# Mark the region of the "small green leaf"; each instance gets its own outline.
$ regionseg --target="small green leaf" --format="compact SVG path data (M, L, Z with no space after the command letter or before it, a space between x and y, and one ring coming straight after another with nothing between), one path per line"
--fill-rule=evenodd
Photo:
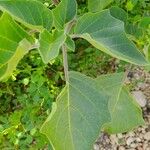
M35 29L40 30L44 28L50 30L52 26L53 20L51 11L47 8L41 3L35 0L19 0L11 1L13 0L9 0L5 1L0 1L0 9L4 11L6 11L11 15L18 21L26 25L27 27Z
M91 12L95 12L100 11L107 7L110 3L114 1L115 0L88 0L88 10Z
M108 108L108 97L101 92L96 89L96 84L94 80L79 73L73 72L69 72L69 82L58 97L56 101L56 104L53 111L53 115L50 115L42 127L41 131L47 136L51 143L54 149L59 150L77 150L79 149L84 150L88 150L92 149L93 144L98 136L101 129L105 122L109 122L110 118ZM57 109L56 107L57 104Z
M59 4L53 11L54 17L54 21L55 27L59 30L60 30L64 29L64 25L72 20L73 20L76 15L77 11L77 5L76 0L62 0Z
M28 40L32 42L33 42L33 40L18 24L14 22L10 16L7 14L5 13L1 16L0 21L0 80L2 80L10 75L15 68L20 59L21 59L26 52L31 48L31 44L28 41Z
M150 29L149 25L150 27L150 17L143 17L141 21L140 22L139 26L143 28L148 28L149 27Z
M104 130L109 133L113 134L117 133L121 133L129 131L136 127L144 124L144 121L142 117L142 111L139 106L130 94L124 85L125 75L124 73L118 73L114 74L108 75L98 77L96 80L97 85L97 89L106 93L110 96L109 104L109 108L111 115L111 122L106 124L104 127Z
M67 36L65 43L66 46L68 50L74 52L75 50L75 44L73 40L72 40L70 36Z
M50 61L56 58L59 54L59 50L64 42L65 42L66 38L65 33L64 35L64 31L56 31L58 30L54 31L54 33L52 34L50 33L46 30L42 30L44 31L40 33L40 37L39 41L40 43L39 52L42 58L43 62L47 64Z
M132 11L134 7L134 3L133 5L132 1L128 1L126 5L126 7L128 11Z
M148 65L148 63L141 52L137 50L136 46L127 38L124 29L124 23L121 21L111 16L109 10L104 10L104 11L96 13L88 13L81 17L79 19L75 28L75 33L77 37L80 37L85 39L91 43L92 45L106 53L112 56L117 58L134 64L143 65Z

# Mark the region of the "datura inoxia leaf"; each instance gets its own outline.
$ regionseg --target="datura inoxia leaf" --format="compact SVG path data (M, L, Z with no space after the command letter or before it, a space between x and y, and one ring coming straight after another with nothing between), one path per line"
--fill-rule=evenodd
M136 127L144 124L144 121L142 117L142 113L141 109L124 85L125 75L124 73L114 73L116 74L104 75L103 75L97 78L96 81L97 85L97 89L98 89L109 95L110 99L109 100L109 110L111 114L111 122L105 125L104 128L105 131L112 134L119 133L121 133L129 131Z
M31 45L29 41L33 42L31 37L16 23L13 20L8 14L5 13L1 16L0 21L0 80L2 80L10 75L15 68L18 62L31 47Z
M40 35L39 44L40 42L39 52L42 58L43 62L47 64L50 61L54 59L59 55L59 51L61 47L65 41L66 39L66 34L65 36L64 31L57 31L57 30L52 33L52 34L47 31L48 30L43 30L43 31Z
M27 27L35 29L40 30L44 28L45 28L49 30L51 29L53 21L53 19L51 11L47 8L41 3L35 0L3 0L1 1L0 2L0 9L4 11L7 11L15 19L20 22L26 25Z
M55 26L58 30L62 30L64 27L64 25L72 20L73 20L76 15L77 11L77 5L76 0L61 0L61 1L57 7L53 10L54 18L54 22Z
M115 0L88 0L88 10L92 12L95 12L100 11L104 9L106 7L112 2Z
M124 23L121 21L111 16L109 10L103 10L105 11L94 13L88 13L79 18L79 19L75 28L75 31L76 37L80 37L85 39L91 43L92 45L106 53L112 56L117 58L134 64L143 65L148 65L148 63L145 59L143 55L140 51L138 51L136 47L127 37L124 30Z
M108 109L108 97L96 88L96 84L94 80L79 73L73 72L69 72L69 82L58 97L56 101L56 106L53 112L46 121L41 129L42 133L46 134L52 145L54 149L59 150L79 150L77 149L85 150L89 150L92 148L93 144L98 136L101 129L104 124L105 123L110 121L110 117Z

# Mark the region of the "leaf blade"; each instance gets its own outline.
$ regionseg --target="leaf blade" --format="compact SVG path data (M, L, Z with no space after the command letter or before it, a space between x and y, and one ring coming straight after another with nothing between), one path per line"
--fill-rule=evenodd
M93 0L95 1L91 0L88 0L88 10L91 12L95 12L100 11L104 9L106 7L111 3L114 1L112 0Z
M0 21L0 69L1 73L0 76L0 80L2 80L10 75L15 68L18 62L28 50L30 48L31 44L29 44L33 42L32 36L31 38L17 23L16 24L13 20L8 14L5 13L1 16ZM17 58L16 54L20 55ZM14 63L10 60L13 59L14 61ZM24 42L25 44L25 45L23 44ZM26 48L25 46L26 44Z
M46 134L55 149L67 150L84 149L91 149L92 146L99 134L99 131L105 122L108 122L110 118L107 106L107 99L108 97L103 95L102 93L96 90L94 80L91 79L78 73L72 72L70 72L70 78L69 82L62 92L58 97L57 102L57 109L56 109L54 114L47 120L42 128L42 133ZM93 95L91 94L93 91ZM101 115L104 114L106 115ZM64 125L63 127L61 126ZM63 137L61 136L64 135Z
M64 31L56 31L52 34L47 31L48 30L42 30L44 31L40 33L40 37L39 41L40 45L39 49L38 49L43 61L43 62L47 64L50 61L54 59L59 55L59 51L64 42L65 42L66 36L64 33Z
M99 90L103 90L103 92L106 92L110 97L109 104L109 108L111 115L111 122L104 125L104 130L109 133L112 134L128 132L129 131L136 127L144 124L144 119L143 121L142 113L141 109L134 99L130 94L124 85L124 83L125 75L122 73L115 73L117 74L112 74L104 76L101 76L96 79L97 84L97 88L99 88Z
M71 21L76 16L77 12L77 5L76 0L62 0L57 7L53 10L54 22L55 26L58 30L62 30L63 29L65 24Z
M33 29L42 30L43 28L47 28L45 29L50 30L52 26L53 20L52 14L50 10L47 8L41 3L35 0L29 1L31 0L17 0L13 1L9 0L7 1L0 1L0 9L4 11L7 11L13 18L22 23L28 27Z
M75 33L77 36L85 39L97 48L110 55L119 59L126 61L130 63L141 65L147 65L149 64L145 59L142 53L136 49L135 45L127 38L125 33L124 30L124 23L121 21L111 16L109 10L104 10L104 11L96 13L88 13L81 17L79 19L75 28Z

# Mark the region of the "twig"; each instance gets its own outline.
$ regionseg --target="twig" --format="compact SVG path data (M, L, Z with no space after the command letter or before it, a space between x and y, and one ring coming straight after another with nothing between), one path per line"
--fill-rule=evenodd
M67 33L67 35L75 24L76 22L75 18L74 20L73 20L70 22L68 24L65 30L65 33Z
M67 53L67 49L65 45L62 46L63 60L64 69L65 77L65 81L68 82L69 82L69 78L68 69L68 64Z

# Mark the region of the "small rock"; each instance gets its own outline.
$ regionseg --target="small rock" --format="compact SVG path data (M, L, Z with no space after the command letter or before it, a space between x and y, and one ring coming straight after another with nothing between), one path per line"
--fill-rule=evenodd
M132 92L133 95L136 100L141 107L145 107L147 102L146 99L145 95L140 91L136 91Z
M148 132L144 135L144 139L149 140L150 140L150 132Z
M147 86L147 84L145 83L140 82L138 85L139 88L142 89L146 88Z
M111 142L114 146L116 143L118 143L118 139L117 139L116 135L112 135L110 136Z
M123 135L121 134L117 134L117 136L119 139L123 138Z
M130 137L136 136L134 135L136 134L132 131L128 133Z
M143 143L145 144L143 144L143 149L146 150L148 150L148 144Z
M137 145L134 143L133 142L130 146L131 148L135 148Z
M125 147L121 146L120 145L119 150L125 150Z
M140 75L137 73L135 73L134 76L135 79L138 80L140 79Z
M143 148L139 146L138 145L137 150L143 150Z
M130 137L126 140L126 142L128 146L133 142L134 142L134 138Z
M140 138L136 138L137 143L138 142L141 142L141 139Z
M94 146L94 150L99 150L99 147L96 143Z

